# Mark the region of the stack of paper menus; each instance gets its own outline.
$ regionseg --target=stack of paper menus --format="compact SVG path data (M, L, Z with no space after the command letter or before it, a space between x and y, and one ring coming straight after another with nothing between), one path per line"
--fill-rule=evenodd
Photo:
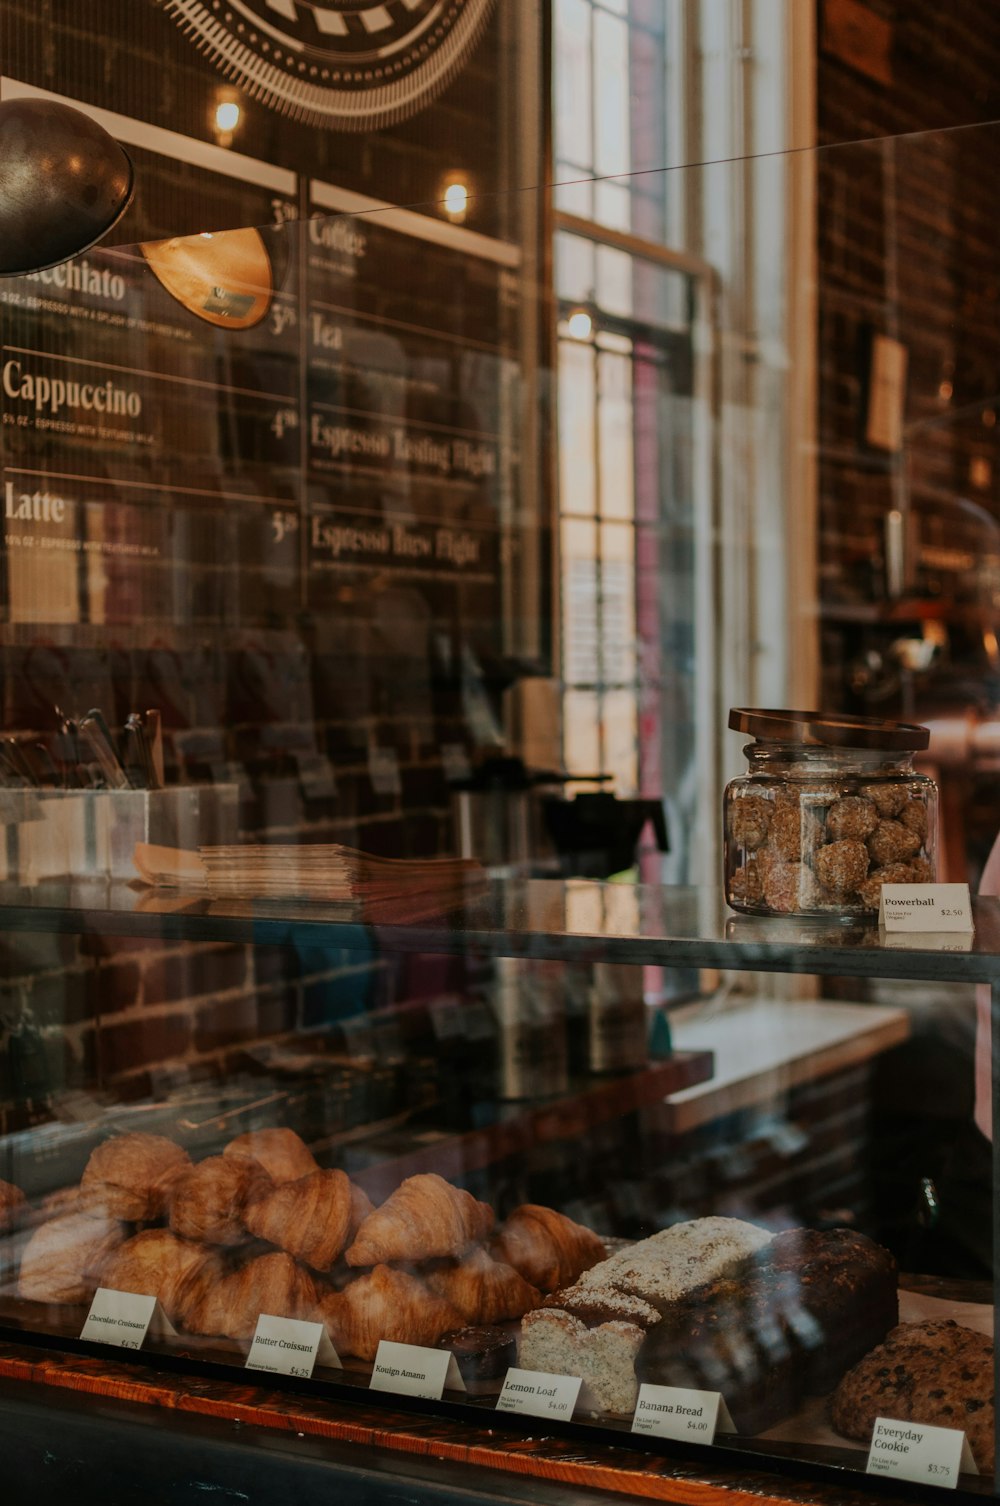
M135 863L140 876L152 885L196 890L216 899L305 899L332 905L390 907L420 900L420 908L444 908L461 902L480 888L486 875L478 861L453 859L407 860L383 858L337 844L278 845L260 844L202 847L198 852L136 844Z

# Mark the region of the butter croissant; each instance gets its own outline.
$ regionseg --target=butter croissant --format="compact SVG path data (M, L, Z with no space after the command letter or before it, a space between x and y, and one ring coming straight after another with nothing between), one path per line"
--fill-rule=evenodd
M15 1185L6 1181L0 1180L0 1234L15 1227L27 1209L27 1202L23 1192Z
M110 1218L136 1222L157 1220L163 1216L174 1182L192 1165L186 1151L167 1138L142 1132L133 1132L110 1138L94 1149L80 1179L80 1205Z
M254 1160L262 1166L275 1183L298 1180L318 1170L317 1163L306 1145L294 1131L286 1128L268 1128L245 1133L235 1138L224 1147L223 1156L240 1156Z
M466 1191L455 1187L436 1174L428 1173L406 1178L394 1193L362 1222L353 1242L346 1251L346 1262L352 1266L370 1266L389 1261L416 1261L461 1255L468 1247L485 1239L494 1225L493 1211Z
M74 1212L45 1222L34 1231L22 1255L18 1291L24 1299L49 1303L69 1304L89 1302L103 1279L103 1273L109 1258L123 1242L126 1228L117 1221Z
M379 1264L369 1273L350 1283L343 1291L329 1293L317 1307L315 1316L324 1323L337 1354L355 1356L367 1361L374 1361L380 1340L427 1346L434 1345L443 1334L463 1326L463 1317L451 1303L429 1291L422 1281L401 1271Z
M275 1252L252 1259L241 1267L220 1276L216 1270L208 1278L204 1275L196 1282L199 1289L180 1314L183 1325L193 1333L247 1340L253 1336L261 1313L296 1319L311 1319L318 1295L312 1277L285 1252Z
M193 1283L204 1267L209 1254L204 1247L178 1238L166 1228L142 1231L125 1242L111 1257L103 1271L101 1285L113 1290L156 1297L171 1323L178 1322Z
M510 1265L493 1259L481 1248L475 1250L459 1263L439 1266L424 1274L424 1279L431 1290L457 1308L466 1324L490 1325L508 1319L519 1318L540 1305L542 1295Z
M214 1156L203 1161L176 1180L171 1191L169 1217L171 1229L181 1237L214 1245L231 1246L246 1242L249 1238L243 1220L244 1207L252 1200L262 1195L271 1184L268 1175L256 1161L238 1156Z
M251 1233L286 1251L317 1271L328 1271L348 1243L355 1225L353 1187L347 1175L339 1170L317 1170L310 1175L272 1187L245 1208L244 1222Z
M526 1204L516 1208L498 1231L490 1247L495 1258L513 1266L529 1284L544 1292L550 1292L575 1282L582 1273L606 1257L605 1246L592 1231L550 1208L539 1205Z

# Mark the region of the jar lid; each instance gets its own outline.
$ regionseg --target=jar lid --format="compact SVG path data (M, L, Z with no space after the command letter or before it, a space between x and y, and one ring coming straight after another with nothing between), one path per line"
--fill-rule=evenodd
M922 726L872 718L786 709L731 708L728 725L732 729L769 742L906 752L916 752L927 748L930 738L929 729Z

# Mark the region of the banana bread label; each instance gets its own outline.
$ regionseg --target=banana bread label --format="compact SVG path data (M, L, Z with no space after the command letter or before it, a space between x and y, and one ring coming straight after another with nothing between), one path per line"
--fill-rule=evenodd
M736 1432L724 1399L718 1392L643 1383L640 1388L632 1424L632 1432L711 1445L717 1432Z
M461 1390L466 1389L455 1358L450 1351L383 1340L379 1343L369 1389L440 1400L445 1388Z
M98 1342L132 1350L140 1349L147 1336L162 1337L176 1337L176 1332L164 1314L155 1297L99 1288L95 1294L86 1320L80 1334L81 1339Z
M323 1324L290 1319L269 1314L260 1315L244 1368L309 1379L317 1362L329 1368L343 1368Z
M967 883L886 884L882 885L880 892L879 923L887 931L945 933L971 933L974 928L971 910L970 888Z
M582 1384L581 1378L527 1370L511 1367L508 1371L496 1406L496 1410L567 1420L572 1417Z
M948 1488L957 1487L960 1473L979 1474L965 1434L959 1430L879 1417L875 1421L871 1446L866 1466L868 1473Z

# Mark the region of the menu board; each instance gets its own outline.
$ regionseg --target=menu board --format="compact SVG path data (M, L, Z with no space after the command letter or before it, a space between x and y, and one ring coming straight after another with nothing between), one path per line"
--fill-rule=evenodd
M269 733L229 737L240 758L278 763L313 747L300 729L313 721L335 728L368 771L388 746L404 757L429 741L450 745L494 736L482 688L504 657L505 569L524 540L511 538L524 469L542 470L538 454L525 457L520 426L539 355L525 343L521 239L529 222L521 206L517 239L509 234L506 195L486 195L470 226L452 222L429 201L417 211L366 194L365 153L389 182L404 184L417 139L432 145L437 162L458 161L473 188L493 181L501 163L495 129L450 141L463 111L500 109L487 57L469 53L481 88L461 80L408 131L394 124L348 146L330 133L265 114L245 99L246 135L225 147L205 127L218 79L166 16L136 20L135 77L123 78L117 99L135 114L109 113L93 102L93 70L75 69L71 28L84 28L79 57L102 45L94 30L113 23L119 0L102 0L89 16L72 0L54 77L39 56L8 53L0 93L8 97L61 84L120 138L136 165L137 197L124 222L136 243L119 245L120 233L66 265L0 283L0 480L4 509L0 621L21 633L93 629L114 670L114 643L146 656L132 664L129 706L163 654L207 667L214 716L269 723ZM207 269L195 301L164 273L177 244ZM252 264L254 289L239 320L225 286L235 247ZM304 178L288 163L344 167L344 177ZM176 95L167 127L154 79ZM488 50L510 28L490 26L480 46ZM281 689L308 681L314 701ZM162 80L156 72L149 39L162 51ZM227 764L216 737L210 760Z

